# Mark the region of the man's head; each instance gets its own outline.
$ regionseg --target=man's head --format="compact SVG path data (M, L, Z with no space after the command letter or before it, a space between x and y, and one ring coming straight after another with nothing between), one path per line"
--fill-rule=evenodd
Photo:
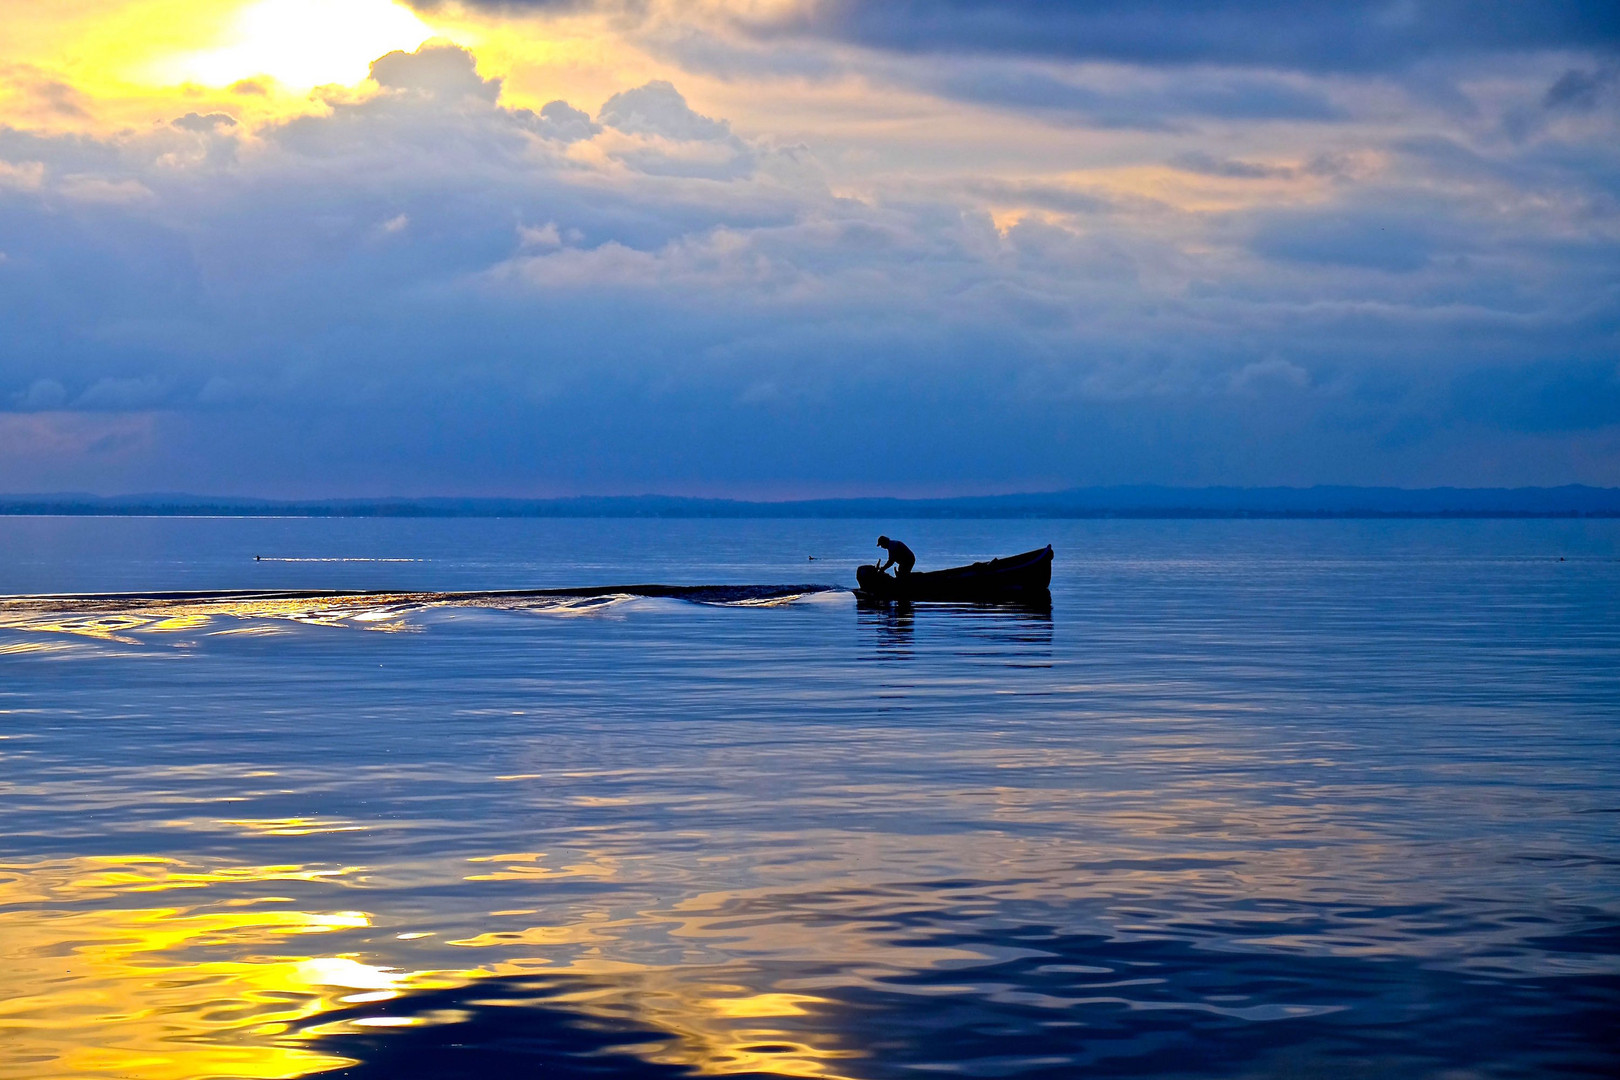
M880 535L877 541L877 546L887 549L890 545L891 542L887 536Z

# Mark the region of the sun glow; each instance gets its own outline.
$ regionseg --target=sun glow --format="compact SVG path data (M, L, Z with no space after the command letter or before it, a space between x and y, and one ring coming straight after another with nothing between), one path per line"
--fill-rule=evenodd
M434 30L409 10L389 0L259 0L242 9L228 27L224 40L214 48L172 57L160 64L162 74L171 81L222 87L245 80L270 78L290 89L305 90L324 84L352 85L366 79L371 61L393 50L412 51L434 35Z

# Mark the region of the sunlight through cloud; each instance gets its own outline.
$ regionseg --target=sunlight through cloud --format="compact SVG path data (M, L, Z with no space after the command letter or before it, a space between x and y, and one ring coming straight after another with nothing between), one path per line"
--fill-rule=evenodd
M269 77L289 88L304 90L324 84L355 84L366 78L372 60L394 50L412 51L434 35L434 30L405 7L386 0L261 0L243 8L233 21L225 41L215 48L174 57L162 65L165 78L219 87L252 78Z

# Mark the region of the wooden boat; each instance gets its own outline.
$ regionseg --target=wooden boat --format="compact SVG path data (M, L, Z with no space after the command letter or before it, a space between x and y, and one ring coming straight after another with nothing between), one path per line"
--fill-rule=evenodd
M1047 599L1054 553L1049 544L1044 548L1013 556L930 572L914 572L901 579L879 571L874 564L857 567L858 595L867 598L892 600L947 601L1026 601Z

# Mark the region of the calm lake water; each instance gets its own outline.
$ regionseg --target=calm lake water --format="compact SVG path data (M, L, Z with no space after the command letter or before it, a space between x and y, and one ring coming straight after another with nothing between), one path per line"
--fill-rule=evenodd
M553 1076L1434 1077L1616 1076L1620 1062L1620 522L487 521L0 518L0 593L399 589L397 596L0 601L0 1077ZM1055 544L1051 610L861 607L849 592L787 589L734 604L646 598L435 598L407 593L620 584L848 585L881 530L906 538L927 568Z

